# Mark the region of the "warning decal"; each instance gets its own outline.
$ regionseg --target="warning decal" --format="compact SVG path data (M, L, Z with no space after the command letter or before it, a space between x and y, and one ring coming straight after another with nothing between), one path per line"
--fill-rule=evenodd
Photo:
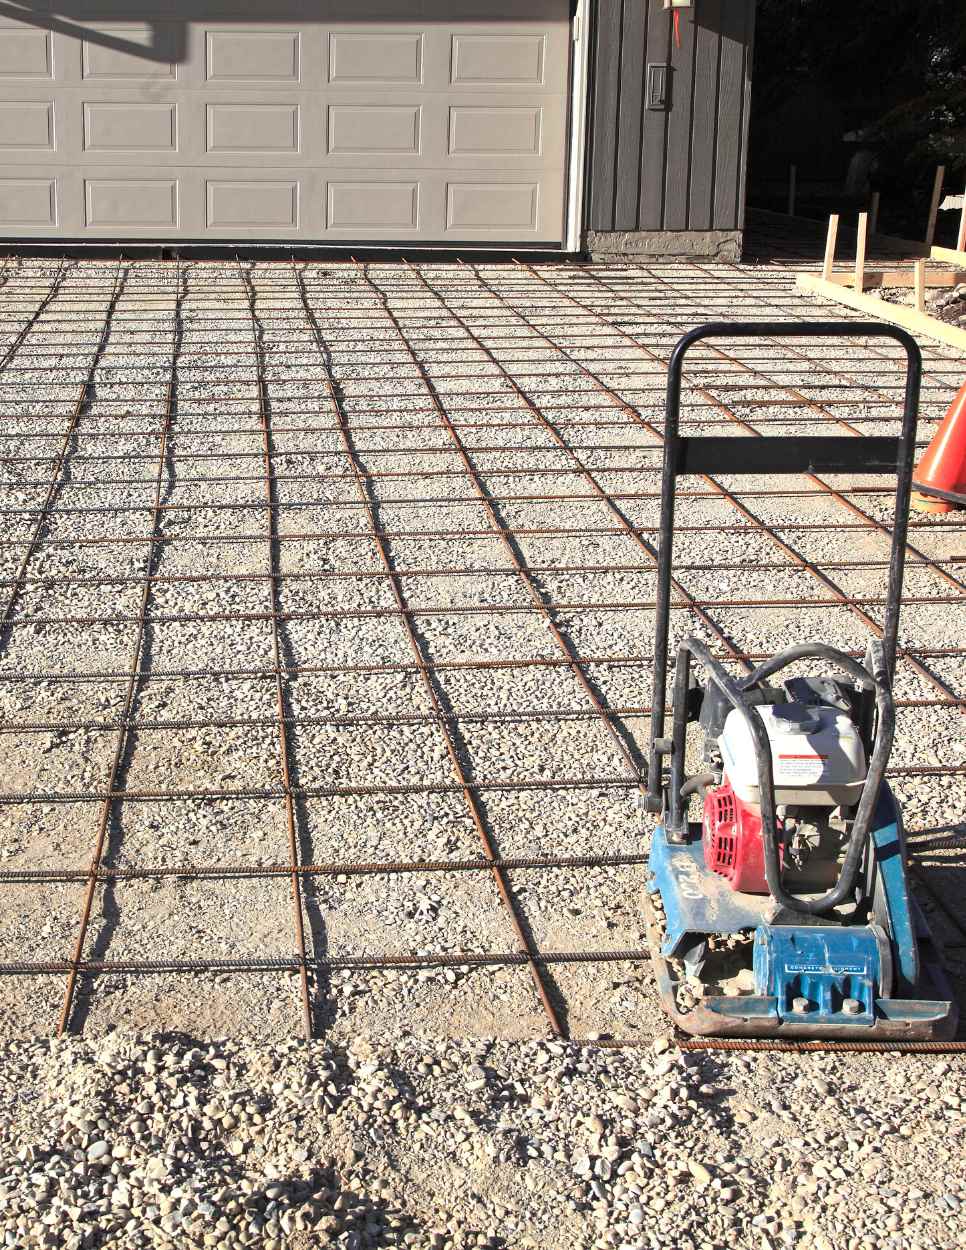
M828 756L815 753L806 754L778 754L779 774L775 779L777 784L798 783L814 784L820 781L823 777Z

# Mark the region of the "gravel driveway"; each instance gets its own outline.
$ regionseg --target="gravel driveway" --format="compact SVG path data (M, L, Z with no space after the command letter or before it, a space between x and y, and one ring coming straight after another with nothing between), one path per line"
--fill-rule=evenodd
M952 1247L965 1185L961 1167L963 1070L916 1057L682 1056L668 1044L643 946L639 905L649 827L639 790L650 690L664 365L677 337L701 321L827 318L781 267L74 262L11 259L0 273L0 467L5 525L0 544L0 723L6 736L0 843L0 1005L7 1038L11 1144L7 1244L678 1246ZM733 666L814 638L859 651L882 616L890 505L887 479L712 477L682 482L673 635L696 632ZM912 522L896 689L901 705L891 781L904 806L921 900L943 942L964 1004L964 524L955 514ZM902 374L891 346L759 338L693 354L681 415L688 433L897 433ZM924 344L923 445L964 377L952 349ZM640 1040L646 1049L615 1052L547 1038ZM165 1100L164 1073L184 1070L177 1099ZM93 1240L64 1212L89 1210ZM85 1039L41 1044L61 1026ZM155 1048L122 1036L165 1032ZM151 1179L146 1159L164 1155L167 1170ZM319 1040L303 1051L287 1040L306 1031ZM893 1158L881 1143L906 1125Z

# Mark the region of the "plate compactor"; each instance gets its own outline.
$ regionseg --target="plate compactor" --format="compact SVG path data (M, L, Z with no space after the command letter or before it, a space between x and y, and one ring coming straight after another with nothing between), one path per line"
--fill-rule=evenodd
M678 342L669 365L658 570L657 615L647 809L663 815L651 845L645 913L662 1005L682 1030L697 1035L902 1040L949 1038L956 1030L957 1014L939 956L909 886L901 814L885 778L896 723L892 689L921 368L920 352L911 336L888 325L857 323L722 323L700 326ZM683 474L777 474L805 472L898 475L889 582L882 641L870 642L863 661L819 642L790 647L742 678L732 676L697 636L686 637L676 651L671 736L664 736L676 477ZM907 355L905 403L900 437L687 437L678 434L682 364L692 345L712 338L834 337L896 339ZM700 824L688 821L689 807L699 798L704 808ZM686 757L699 763L693 775L686 774Z

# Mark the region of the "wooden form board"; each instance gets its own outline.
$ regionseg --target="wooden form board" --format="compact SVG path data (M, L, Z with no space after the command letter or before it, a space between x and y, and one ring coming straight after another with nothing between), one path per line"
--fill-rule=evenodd
M914 269L895 269L897 270L865 271L863 278L863 289L878 288L895 288L912 287L914 283ZM966 282L966 269L953 271L925 270L925 287L950 288ZM854 287L854 272L850 271L833 272L828 280L840 286Z
M795 279L798 289L819 295L829 300L855 309L877 319L901 326L911 331L949 344L966 353L966 330L953 326L927 314L909 307L893 304L874 296L858 292L811 273L799 273Z
M966 267L966 251L946 248L937 246L932 246L930 253L930 259L947 263Z

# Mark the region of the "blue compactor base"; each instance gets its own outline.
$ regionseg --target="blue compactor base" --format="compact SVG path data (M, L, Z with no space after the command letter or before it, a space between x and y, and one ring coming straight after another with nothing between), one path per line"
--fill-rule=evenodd
M678 342L669 366L663 473L653 697L647 808L662 818L652 840L644 914L662 1005L682 1031L701 1036L942 1042L956 1034L958 1016L941 958L909 887L901 812L885 778L896 723L892 692L921 369L918 347L908 334L888 325L857 323L718 323L697 328ZM810 472L896 474L897 486L888 592L882 638L871 640L863 661L819 642L790 647L742 678L731 675L696 636L684 639L676 655L670 736L665 728L676 477L684 473L767 474ZM904 348L907 361L903 422L900 437L725 438L680 436L678 414L685 352L704 339L786 336L892 338ZM701 751L701 771L686 775L685 756ZM694 798L704 801L701 823L687 819Z

